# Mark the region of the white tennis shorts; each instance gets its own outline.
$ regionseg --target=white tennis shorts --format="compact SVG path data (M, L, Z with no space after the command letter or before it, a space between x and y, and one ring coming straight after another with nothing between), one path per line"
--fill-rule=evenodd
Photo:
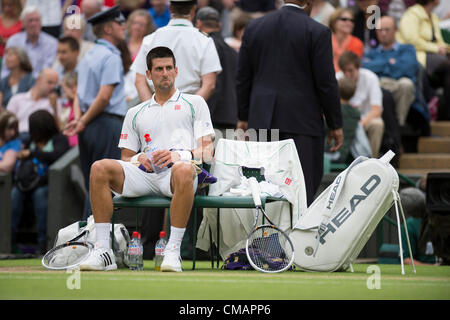
M123 187L122 194L112 191L116 195L121 195L127 197L137 197L147 195L154 195L172 197L173 195L170 188L171 170L170 169L158 174L145 172L130 162L126 162L121 160L117 160L123 169L125 177ZM194 192L196 191L198 182L196 177L193 184Z

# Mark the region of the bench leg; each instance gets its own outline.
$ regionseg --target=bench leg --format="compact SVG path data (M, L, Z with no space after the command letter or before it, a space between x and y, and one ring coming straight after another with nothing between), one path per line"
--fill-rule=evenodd
M210 251L211 265L212 270L214 267L214 263L215 253L213 241L212 236L212 232L210 227L209 228L210 247Z
M193 214L193 232L192 237L193 255L193 263L192 270L195 270L196 258L196 249L197 225L197 208L194 207Z
M217 221L217 263L216 267L217 269L219 268L220 250L220 208L218 208Z
M136 231L140 232L139 231L139 208L137 208L136 211Z
M113 210L113 214L111 218L111 230L112 228L111 237L111 246L113 253L114 251L115 238L114 231L114 226L115 212L118 210L114 209Z

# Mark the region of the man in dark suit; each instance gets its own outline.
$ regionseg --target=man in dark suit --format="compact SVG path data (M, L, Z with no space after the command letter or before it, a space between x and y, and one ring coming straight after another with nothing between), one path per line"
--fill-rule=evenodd
M217 130L220 130L221 136L226 137L226 129L235 129L237 121L236 80L237 63L238 59L238 53L226 43L220 33L221 28L220 15L218 11L212 7L206 6L197 11L195 24L198 29L206 34L213 39L215 46L217 50L222 68L222 72L217 76L216 85L214 90L207 102L210 112L213 125L216 130L216 141L219 136Z
M332 144L330 152L338 150L342 144L343 139L341 110L337 83L333 66L331 32L328 28L318 23L309 17L313 0L287 0L282 8L261 18L253 20L246 26L239 55L237 82L238 116L238 129L278 129L280 140L292 138L295 142L303 170L307 191L307 205L311 204L322 179L323 171L323 159L325 136L323 116L329 129L327 144Z

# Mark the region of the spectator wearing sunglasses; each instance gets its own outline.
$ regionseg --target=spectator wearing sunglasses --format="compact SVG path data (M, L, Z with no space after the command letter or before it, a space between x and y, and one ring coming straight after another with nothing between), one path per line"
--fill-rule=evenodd
M332 39L333 57L334 67L336 72L340 71L338 63L339 59L343 52L347 51L351 51L358 55L361 59L363 55L363 44L361 40L352 35L353 30L354 26L354 19L353 12L349 9L339 8L331 15L330 20L329 26L332 32Z

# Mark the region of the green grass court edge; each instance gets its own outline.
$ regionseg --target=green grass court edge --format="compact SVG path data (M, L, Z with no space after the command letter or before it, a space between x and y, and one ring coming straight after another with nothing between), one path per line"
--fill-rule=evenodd
M412 266L405 266L405 274L401 275L401 265L353 264L354 271L328 273L324 272L305 272L298 270L274 274L265 274L254 270L239 271L211 269L211 261L197 261L196 270L192 270L192 261L183 261L183 273L166 273L155 271L152 259L144 261L144 271L131 271L125 268L106 272L52 271L44 268L39 259L25 259L23 260L0 260L0 300L125 300L129 299L138 300L301 300L444 300L450 299L450 266L416 266L416 274L413 273Z

